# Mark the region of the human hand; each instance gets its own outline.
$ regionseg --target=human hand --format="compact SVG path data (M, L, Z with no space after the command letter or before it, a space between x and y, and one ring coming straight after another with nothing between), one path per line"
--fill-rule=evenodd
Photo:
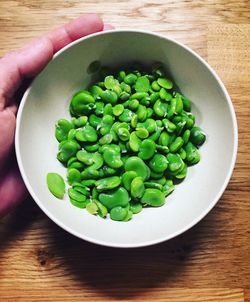
M90 34L104 30L111 29L111 25L104 25L102 20L95 14L82 16L75 20L47 34L40 38L33 41L26 46L18 50L5 55L0 61L0 217L4 216L16 205L25 198L28 194L19 172L13 152L13 147L16 122L16 116L19 100L17 96L17 92L25 79L29 79L37 75L47 64L52 59L53 54L69 43L77 39Z

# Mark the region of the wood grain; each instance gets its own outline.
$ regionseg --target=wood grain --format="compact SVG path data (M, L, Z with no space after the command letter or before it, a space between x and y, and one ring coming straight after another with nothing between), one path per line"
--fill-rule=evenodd
M224 82L231 96L237 115L239 130L239 148L236 166L228 187L216 207L196 226L184 234L168 242L142 249L124 250L107 248L93 245L75 238L59 228L42 213L32 200L28 200L20 206L11 214L0 221L0 301L30 302L51 301L129 301L214 302L235 302L250 301L250 134L250 59L249 55L250 43L250 1L215 0L199 1L182 0L178 1L168 0L120 0L97 1L89 0L82 1L44 0L0 0L0 56L7 52L20 46L32 38L83 13L98 12L106 22L114 24L118 28L135 28L148 29L165 34L187 44L204 57L216 70Z

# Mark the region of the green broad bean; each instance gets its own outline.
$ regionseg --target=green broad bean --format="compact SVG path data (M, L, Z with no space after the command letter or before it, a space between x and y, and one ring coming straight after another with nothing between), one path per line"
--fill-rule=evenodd
M87 152L88 151L82 150L81 150L76 153L76 155L77 159L81 162L88 166L93 164L94 162L94 160L92 154Z
M147 77L145 76L142 76L138 77L135 84L135 88L136 92L148 92L150 88L150 83Z
M109 134L105 134L99 141L99 144L104 145L109 144L111 143L113 139L113 135L111 133L107 133Z
M74 129L74 125L69 121L65 119L59 119L55 127L55 136L58 141L59 142L63 142L61 141L67 140L69 131L73 129Z
M159 173L163 172L167 169L168 165L168 161L166 157L167 156L165 156L161 154L155 154L151 160L150 159L149 166L154 172Z
M147 118L143 125L142 126L146 128L151 135L154 131L155 132L157 126L155 120L151 118Z
M182 136L184 143L185 146L188 142L190 137L190 130L188 129L186 129L183 134Z
M96 107L94 113L98 116L102 116L104 112L104 103L102 102L97 102L95 103Z
M67 162L67 167L69 168L71 164L77 161L77 158L74 156L75 157L71 157Z
M121 96L119 96L122 101L124 102L128 100L130 96L130 94L124 91L119 95Z
M76 129L72 129L68 132L68 136L67 139L70 140L74 140L75 139Z
M120 187L112 191L111 191L107 193L103 193L99 194L99 200L109 211L113 208L118 206L125 207L129 204L130 197L126 189L122 187Z
M184 143L184 139L183 141L182 137L178 136L180 137L178 137L171 143L169 147L170 151L170 152L174 153L178 151L182 146Z
M165 196L165 197L169 195L170 193L174 191L175 187L172 180L167 180L165 184L163 186L162 190Z
M98 213L98 208L97 204L93 201L91 202L90 202L86 205L86 209L90 214L95 215Z
M167 115L168 119L171 119L174 115L176 112L176 105L177 101L176 103L176 98L172 98L174 99L171 99L169 108L168 109Z
M96 144L87 144L89 145L85 144L84 147L84 149L88 152L95 152L99 150L99 146L98 143L94 143Z
M114 85L112 89L112 91L113 91L117 94L118 98L122 92L122 90L119 84L119 81L118 84Z
M154 111L155 114L159 117L165 117L168 113L168 104L164 102L163 103L161 99L158 99L155 103L153 107Z
M161 191L162 191L163 186L162 185L158 183L153 181L153 180L149 181L144 183L144 184L146 188L152 188L157 189Z
M112 121L113 121L113 117L112 116L113 112L113 108L112 104L109 103L104 106L103 118L106 118L106 116L110 116L112 117Z
M117 133L118 137L123 141L128 141L130 139L130 135L129 131L125 128L121 127L119 127Z
M118 99L118 98L117 94L113 91L109 90L105 90L104 92L103 90L102 96L102 100L106 103L112 104L112 105L116 104L116 103Z
M127 209L120 206L118 206L113 208L112 208L110 212L110 218L115 221L124 221L124 218L125 220L128 214L128 210Z
M185 164L183 168L182 167L181 171L178 172L175 176L175 178L180 179L184 179L186 177L187 173L187 165Z
M103 90L100 86L94 85L90 88L90 92L92 96L93 96L95 100L100 100L102 96L103 92Z
M104 145L99 148L99 152L102 153L106 150L113 150L118 153L122 151L121 150L119 146L119 145L114 144L110 144L108 145Z
M154 141L150 139L146 139L144 140L143 140L140 146L140 152L138 154L139 158L141 158L143 160L147 160L151 158L155 153L156 149L156 145Z
M72 188L69 188L68 190L68 194L70 198L74 200L79 202L83 202L86 201L86 196Z
M124 79L126 75L126 72L124 71L119 71L117 77L119 82L122 82Z
M71 204L76 207L82 209L86 208L86 207L89 202L90 201L86 199L85 201L81 201L81 202L75 200L71 198L69 198Z
M159 92L155 92L151 94L150 97L150 103L153 105L160 97Z
M176 135L179 136L181 135L186 125L187 121L181 121L177 123L176 126Z
M142 178L143 177L136 177L132 180L131 185L131 195L132 197L137 199L142 197L142 194L143 196L145 190L144 181Z
M121 180L123 185L127 191L130 191L131 189L131 183L134 178L138 176L136 172L134 171L129 171L125 172L122 176L122 179Z
M142 204L150 205L151 206L155 207L162 206L165 202L165 197L163 193L160 190L152 188L147 188L144 193L141 199Z
M180 156L182 159L183 160L187 159L186 158L186 151L182 148L181 147L179 151L178 151Z
M71 168L68 169L67 178L69 184L71 184L75 182L80 182L81 180L81 173L80 171L76 169L71 167Z
M138 121L142 121L141 122L145 121L145 120L147 117L147 108L143 105L140 104L138 107L138 108L136 112L138 119Z
M75 136L76 140L80 141L81 142L96 142L98 138L96 130L91 126L89 125L87 125L81 128L77 129Z
M105 162L108 166L112 168L117 169L123 166L123 163L121 159L121 154L115 150L113 149L107 148L103 153L103 158Z
M109 190L113 189L117 187L121 184L121 180L120 177L116 176L112 176L110 177L104 178L96 181L95 186L96 184L96 188L98 191L102 191Z
M158 152L166 154L169 153L169 149L168 146L156 145L156 149Z
M97 128L97 126L101 123L102 119L102 118L95 115L96 114L91 114L89 118L89 122L90 126L94 127L92 128Z
M142 208L142 204L138 202L134 202L130 204L130 209L129 207L130 211L134 214L137 214L141 212L143 207Z
M169 145L170 137L169 133L168 133L165 131L163 131L160 136L159 139L159 144L163 146L167 146Z
M140 104L145 106L149 106L150 104L150 98L148 97L144 98L143 97L140 101Z
M159 94L160 98L164 100L169 101L172 99L172 95L168 92L167 92L165 88L161 88L159 92Z
M170 80L166 78L158 78L157 81L158 85L166 89L168 89L168 90L173 88L173 82Z
M82 127L86 125L88 121L88 117L86 116L81 116L78 118L74 119L74 124L76 128Z
M176 129L176 125L172 122L167 119L163 119L162 121L165 128L169 133L173 133Z
M81 184L88 187L93 187L95 185L96 181L95 179L89 179L87 180L83 180L82 179Z
M178 115L179 114L183 111L183 104L181 96L178 94L177 94L175 98L176 98L176 106L175 111Z
M110 75L108 76L106 76L104 80L104 85L106 89L113 89L114 86L120 83L119 82L119 81L114 78L114 76Z
M188 170L188 166L198 163L200 156L198 147L203 144L206 138L205 134L195 123L195 117L191 112L191 101L174 89L174 83L165 76L163 65L158 63L153 67L151 72L146 72L134 64L132 69L113 72L106 67L101 68L99 61L92 65L96 68L92 72L89 67L89 73L95 73L93 77L98 77L97 70L101 74L100 82L93 83L88 89L81 90L74 94L70 102L69 110L71 114L71 120L61 119L57 122L55 129L55 136L59 143L57 157L67 169L67 177L69 201L75 206L81 209L85 208L92 214L104 218L109 215L110 219L118 221L129 221L133 215L139 213L144 206L162 206L165 202L165 196L169 195L174 189L173 179L178 183L186 177ZM63 198L66 185L60 176L54 173L48 173L47 180L49 189L57 198Z
M132 156L127 159L124 166L126 172L127 171L135 171L138 176L142 177L143 180L145 180L149 178L149 175L148 168L144 162L143 160L138 157Z
M100 134L103 135L104 135L109 133L114 121L114 118L110 115L106 114L108 115L105 115L102 119L102 120L100 124L97 128L98 131L99 129Z
M184 164L181 158L178 154L174 154L170 153L167 156L168 164L169 162L168 166L168 170L171 172L176 172L180 170L183 166Z
M47 185L49 190L55 197L59 199L63 199L65 191L65 183L63 179L59 174L55 173L48 173L47 176Z
M125 92L129 94L131 94L131 87L127 84L124 82L123 81L120 85L121 88L123 92Z
M133 85L135 84L137 80L137 76L135 74L131 73L130 73L124 77L124 82L128 85Z
M163 129L162 127L157 127L154 133L149 136L150 139L154 141L157 141L159 138Z
M125 123L131 122L131 120L134 114L134 112L126 108L127 109L124 109L123 113L119 116L119 120L123 122L127 122Z
M134 130L130 135L129 141L128 145L129 143L129 148L134 152L138 152L141 144L141 141L136 134L136 133Z
M137 92L133 94L132 94L130 98L132 100L136 99L140 101L139 102L143 99L149 97L149 94L146 92Z
M151 85L152 89L155 91L160 91L161 88L157 82L158 81L153 81Z
M134 128L136 128L138 121L138 116L135 114L134 114L131 119L131 126Z
M83 184L80 183L73 183L72 186L74 190L84 195L89 197L90 196L90 192L89 192L88 188L87 188L81 185Z
M124 109L124 106L122 104L118 104L114 106L113 109L113 115L118 116L119 116L123 113Z
M165 177L163 175L163 177L159 179L149 180L150 183L150 181L161 184L162 186L165 185L166 181L167 181Z
M136 128L136 131L135 132L138 138L139 137L140 139L144 139L148 137L149 135L148 130L145 128Z
M200 161L200 157L199 150L190 142L188 142L184 148L186 152L186 157L185 161L188 165L192 165L198 163Z
M184 110L188 112L191 111L191 104L190 100L183 96L181 96L183 104L183 106Z
M147 118L151 118L153 115L154 114L154 110L152 108L148 107L147 110Z
M76 141L72 140L68 140L61 142L61 144L59 146L59 151L57 155L57 159L62 162L65 163L72 157L74 157L79 149L81 148L79 144Z
M202 128L197 127L193 127L190 132L190 140L195 146L199 146L203 144L204 143L206 139L206 135L205 134L201 129Z
M97 214L102 218L106 218L108 213L108 210L107 209L103 204L96 200L92 201L96 204L98 209L97 210Z
M74 95L72 99L70 104L71 112L75 115L80 115L87 114L94 108L94 104L95 100L94 98L89 92L85 91L80 91Z
M139 104L140 104L138 100L136 99L134 99L130 101L128 105L128 108L133 111L138 109Z

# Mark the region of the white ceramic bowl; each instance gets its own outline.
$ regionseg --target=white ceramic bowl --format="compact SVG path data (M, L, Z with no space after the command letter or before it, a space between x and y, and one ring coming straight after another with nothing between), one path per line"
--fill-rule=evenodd
M16 150L18 162L25 183L32 197L44 212L56 223L64 229L78 237L97 244L115 247L139 247L155 244L172 238L182 233L197 223L213 208L227 186L235 163L237 150L237 123L233 107L229 96L222 82L212 68L200 57L193 51L184 45L164 36L145 31L119 30L94 34L74 42L58 52L48 65L34 81L23 97L17 116L16 142ZM201 161L196 165L188 169L187 179L176 187L175 191L168 197L165 205L161 207L144 209L140 214L134 216L132 220L126 223L117 222L90 215L85 211L72 206L66 197L63 201L54 198L47 188L46 181L47 172L57 172L66 177L66 169L56 160L56 156L58 144L54 137L54 129L56 121L63 117L69 118L68 107L72 94L90 83L91 77L87 72L89 64L98 59L102 65L118 66L127 62L138 61L148 64L157 61L163 62L183 94L192 100L193 104L192 110L197 118L197 124L207 133L207 140L200 150L201 154Z

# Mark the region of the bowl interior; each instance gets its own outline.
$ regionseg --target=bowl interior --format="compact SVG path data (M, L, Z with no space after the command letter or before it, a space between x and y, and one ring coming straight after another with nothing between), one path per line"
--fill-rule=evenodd
M23 98L18 115L16 139L16 148L18 161L23 178L32 196L45 213L58 224L65 229L79 237L93 242L110 246L130 247L148 245L171 238L189 228L203 217L214 205L224 190L232 171L235 159L237 140L236 123L233 109L224 87L210 68L194 53L178 43L160 36L144 32L124 31L112 31L106 33L98 34L79 40L59 53L35 80ZM113 66L123 65L127 62L138 61L148 65L156 61L163 62L167 70L184 95L191 99L193 103L192 111L197 117L197 123L207 134L207 140L200 150L201 154L201 162L189 169L185 181L178 185L173 193L168 197L165 205L159 208L149 208L134 216L132 220L126 223L115 222L109 219L105 220L91 215L71 205L67 198L61 201L53 197L48 190L46 184L46 176L48 172L57 172L66 177L66 170L56 159L58 144L54 136L54 129L56 121L63 117L70 118L68 108L71 97L77 90L87 87L92 80L91 75L87 72L89 64L97 59L102 65Z

